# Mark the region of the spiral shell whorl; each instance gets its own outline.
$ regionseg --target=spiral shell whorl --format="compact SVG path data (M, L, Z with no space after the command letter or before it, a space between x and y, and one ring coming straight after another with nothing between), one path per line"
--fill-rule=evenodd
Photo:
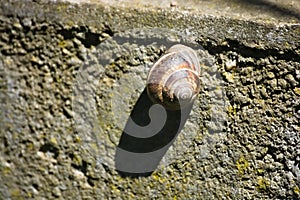
M169 110L176 110L184 107L193 102L199 91L200 82L199 78L200 74L200 68L196 53L190 48L183 45L174 45L154 64L150 71L148 75L147 84L147 91L150 98L154 103L159 103Z

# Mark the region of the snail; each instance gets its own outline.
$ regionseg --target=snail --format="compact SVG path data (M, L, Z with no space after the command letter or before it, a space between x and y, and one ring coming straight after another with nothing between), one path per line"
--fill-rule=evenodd
M200 65L197 56L196 52L191 48L180 44L178 44L171 47L151 68L148 74L146 86L148 95L152 102L160 104L169 110L178 110L192 104L200 90Z

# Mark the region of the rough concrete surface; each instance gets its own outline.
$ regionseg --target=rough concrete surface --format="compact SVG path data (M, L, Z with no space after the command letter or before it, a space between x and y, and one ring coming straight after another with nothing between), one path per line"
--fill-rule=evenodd
M238 13L243 13L246 1L234 1L228 12L213 12L214 8L205 13L201 10L181 7L181 1L170 6L125 6L100 2L81 3L36 1L25 0L19 1L5 0L0 2L0 107L0 199L300 199L300 46L299 1L289 1L284 6L276 1L253 1L264 5L265 14L254 16L250 11L242 15L231 15L231 8L242 8ZM174 43L183 43L196 48L203 64L203 87L193 107L191 115L177 139L155 171L147 176L134 177L120 175L114 168L114 152L119 141L128 116L144 89L147 73L152 64ZM216 2L200 1L206 4Z
M286 23L287 21L294 22L299 22L300 18L300 4L299 0L288 0L284 1L276 0L155 0L151 1L135 0L65 0L76 3L84 2L99 3L103 3L106 5L118 5L118 7L133 7L141 9L146 7L159 8L167 8L171 7L172 10L178 10L188 12L189 14L198 13L214 16L216 17L223 16L240 19L246 19L266 21L281 21Z

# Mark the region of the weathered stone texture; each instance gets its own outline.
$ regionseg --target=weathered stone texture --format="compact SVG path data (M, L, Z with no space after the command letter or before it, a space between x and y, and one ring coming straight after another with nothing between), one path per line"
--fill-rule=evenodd
M106 7L91 5L27 1L7 1L1 2L0 19L0 127L0 194L3 199L144 199L154 198L179 199L300 199L300 58L300 25L295 23L267 23L201 15L167 9L138 9ZM83 118L83 125L79 128L76 119L78 112L98 110L98 125L102 131L99 137L111 147L117 145L123 128L116 126L118 114L111 112L117 109L127 117L143 89L147 73L152 63L160 57L166 48L165 44L178 41L204 47L203 55L211 55L213 65L204 69L204 86L195 104L190 118L178 140L186 141L182 148L178 146L176 159L159 168L151 176L137 178L121 177L108 162L113 158L109 150L97 149L97 145L87 145L87 137L82 132L91 128L89 118ZM96 105L89 105L89 101L77 98L73 90L93 91L95 95L93 101ZM75 86L83 72L99 80L88 89L84 84ZM130 100L127 105L120 99L112 99L126 94ZM74 102L79 102L82 108L74 109ZM107 65L102 65L101 59L106 60ZM102 52L107 47L107 56ZM146 39L148 45L142 45ZM115 55L111 61L109 55ZM122 91L118 91L118 87L122 87Z

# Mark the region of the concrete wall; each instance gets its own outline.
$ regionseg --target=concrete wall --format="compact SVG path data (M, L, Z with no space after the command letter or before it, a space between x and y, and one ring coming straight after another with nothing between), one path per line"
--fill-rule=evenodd
M201 12L170 8L161 9L140 7L110 7L99 4L74 4L37 1L1 1L0 22L0 97L1 101L0 168L0 194L3 199L132 199L247 199L300 199L300 97L300 73L299 38L300 28L297 14L285 21L275 18L266 21L235 17L206 15ZM164 135L144 143L143 139L127 140L123 130L130 116L143 117L139 126L145 126L149 121L146 110L138 111L138 106L150 105L144 92L148 70L169 46L177 43L185 44L196 49L202 68L202 88L188 116L182 120L183 113L169 113L170 130L175 127L174 141L161 147L162 151L154 155L151 148L160 150L156 144L165 139ZM150 160L147 166L153 166L154 170L145 170L138 173L117 173L115 160L126 164L134 162L133 167ZM118 148L130 153L129 148L143 156L130 160L122 154L114 155ZM175 138L177 129L182 131ZM186 120L185 124L177 124Z

